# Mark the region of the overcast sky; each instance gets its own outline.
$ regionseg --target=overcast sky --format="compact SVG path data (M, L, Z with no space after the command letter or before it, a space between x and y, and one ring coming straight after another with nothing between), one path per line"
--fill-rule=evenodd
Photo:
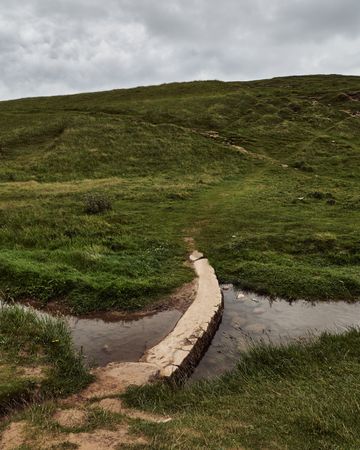
M101 90L174 81L201 79L246 80L293 74L326 73L360 74L360 0L55 0L0 0L0 99Z

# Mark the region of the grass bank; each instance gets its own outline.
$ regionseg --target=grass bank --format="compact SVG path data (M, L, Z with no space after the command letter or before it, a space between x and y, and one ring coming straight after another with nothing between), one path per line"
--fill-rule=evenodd
M192 277L192 272L183 265L187 252L183 237L194 236L199 249L206 252L222 281L231 281L245 288L290 298L357 300L360 292L360 126L360 77L312 76L284 78L242 83L203 82L185 83L80 95L0 102L0 290L10 299L36 299L45 304L53 299L62 302L76 313L108 309L137 310L155 302Z
M360 331L353 330L338 336L324 334L320 339L306 345L294 344L284 347L257 347L243 356L237 369L220 379L208 382L199 382L183 389L175 389L161 384L130 390L125 396L127 402L132 406L172 415L174 420L167 425L139 425L138 430L146 434L153 442L148 448L161 449L249 449L253 450L268 449L283 449L306 450L318 449L335 450L340 449L357 450L360 445L360 350Z
M6 413L9 409L35 399L39 400L49 397L63 396L75 392L88 384L91 378L84 366L81 356L74 350L70 335L65 323L60 320L46 317L40 317L33 312L17 306L0 306L0 414Z

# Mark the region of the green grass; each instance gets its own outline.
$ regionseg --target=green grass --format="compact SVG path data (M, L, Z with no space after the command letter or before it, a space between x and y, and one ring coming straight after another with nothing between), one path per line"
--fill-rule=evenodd
M354 450L360 448L360 331L352 330L345 334L334 336L325 333L321 338L306 345L294 344L285 347L256 347L243 357L237 369L221 378L210 382L203 381L184 388L173 388L163 384L132 389L124 395L129 405L171 415L174 420L168 424L158 426L142 425L137 428L150 437L152 443L148 448L161 449L250 449L335 450L341 449Z
M52 299L71 307L75 313L114 309L130 311L147 307L194 276L184 264L188 251L183 237L194 236L197 248L207 254L221 281L232 282L246 289L291 299L325 300L329 299L355 301L360 298L360 101L352 93L360 91L360 77L313 76L282 78L243 83L193 82L70 96L0 102L0 290L6 300L37 299L44 305ZM131 405L174 415L175 421L165 425L135 425L153 440L152 448L334 449L356 449L360 448L359 421L360 332L352 331L342 336L325 335L305 347L296 344L280 348L259 347L244 356L238 368L221 379L176 390L164 385L133 390L125 395ZM62 322L43 320L18 308L0 310L0 410L35 397L64 395L82 388L89 379L79 356L74 353L68 332ZM88 207L88 196L102 197L110 207L95 215ZM23 374L28 367L44 367L46 376L41 381ZM48 415L33 408L29 413L41 419ZM94 427L101 419L94 416Z
M284 78L242 83L194 82L71 96L19 100L0 103L0 288L9 299L35 298L44 304L53 299L63 302L78 313L105 309L136 310L146 307L193 277L191 270L183 266L187 251L183 238L194 235L197 247L208 255L222 281L231 281L245 288L289 298L357 300L360 296L360 126L360 102L347 94L360 90L360 77L316 76ZM101 195L111 203L112 208L99 214L88 214L85 197L89 195ZM250 153L245 154L235 146L244 146Z
M240 181L230 182L207 193L207 207L203 216L205 223L206 217L218 215L217 219L204 224L197 236L199 245L209 257L222 281L240 284L243 288L263 293L290 299L303 298L311 300L330 299L356 300L360 298L360 270L359 209L353 206L350 200L358 188L356 183L347 183L346 189L335 182L324 177L321 179L305 176L290 175L287 170L275 167L246 176ZM328 195L337 199L335 203L329 202Z
M81 356L74 350L69 331L63 321L47 317L40 317L29 310L25 310L18 306L1 306L0 311L0 414L4 413L13 407L33 399L40 400L47 397L62 396L72 393L86 386L91 378L84 366ZM40 374L32 371L42 369Z

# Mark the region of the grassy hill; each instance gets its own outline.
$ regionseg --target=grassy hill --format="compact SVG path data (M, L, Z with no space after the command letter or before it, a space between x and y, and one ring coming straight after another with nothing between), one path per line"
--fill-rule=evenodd
M183 265L187 251L184 237L194 236L197 247L208 255L222 281L236 283L245 288L289 298L356 300L360 294L360 77L328 76L307 76L240 83L206 82L181 83L99 93L0 102L0 290L6 298L34 298L44 303L56 299L69 306L76 312L110 309L134 310L146 307L192 277L192 272Z

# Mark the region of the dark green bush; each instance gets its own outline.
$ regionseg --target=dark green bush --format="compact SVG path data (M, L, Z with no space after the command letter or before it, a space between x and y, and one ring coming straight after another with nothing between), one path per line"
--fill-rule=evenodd
M88 214L99 214L108 211L112 209L112 206L110 201L108 198L101 194L89 194L85 196L84 200L85 212Z

